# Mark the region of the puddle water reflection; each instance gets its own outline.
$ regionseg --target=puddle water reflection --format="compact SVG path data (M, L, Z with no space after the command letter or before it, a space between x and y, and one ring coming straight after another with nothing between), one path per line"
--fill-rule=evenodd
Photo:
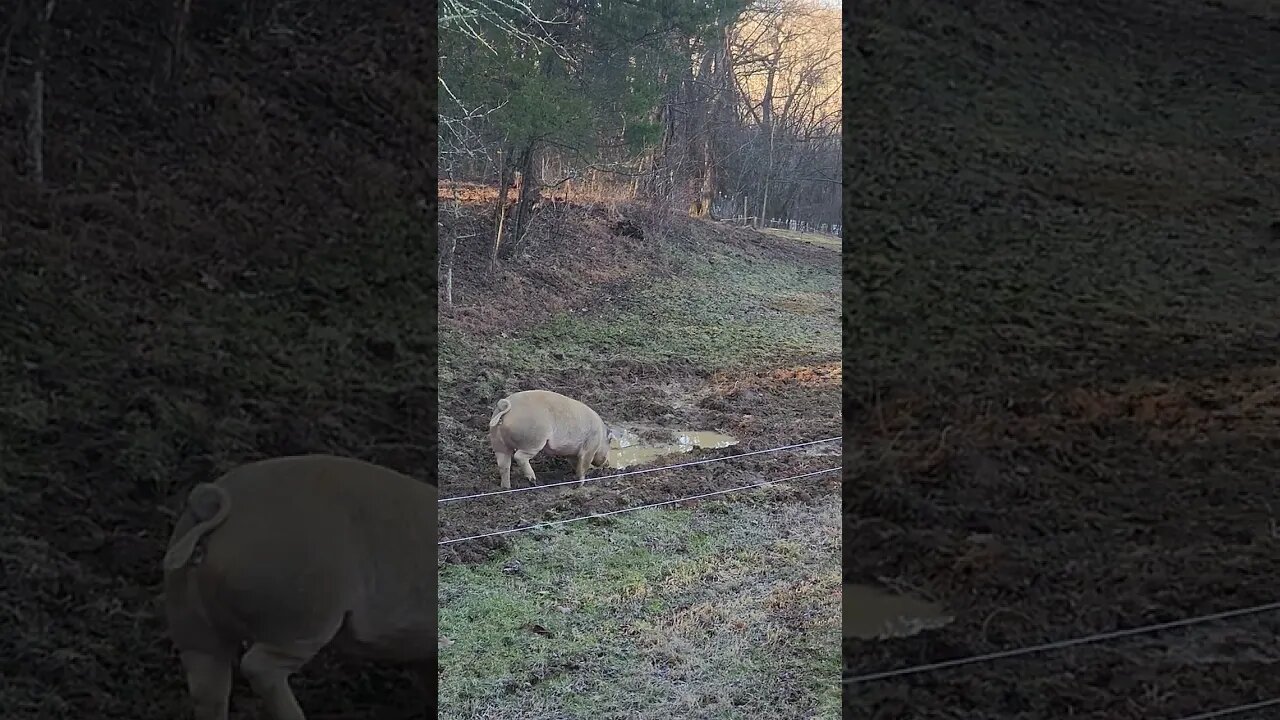
M843 636L871 640L910 636L926 630L944 626L954 620L939 605L907 596L897 595L872 586L847 584L842 587Z
M712 449L727 447L738 443L738 439L725 434L709 431L688 431L682 430L670 432L668 441L655 441L643 439L630 428L622 428L624 435L613 442L608 457L608 466L616 470L650 462L666 456L688 452L695 448Z

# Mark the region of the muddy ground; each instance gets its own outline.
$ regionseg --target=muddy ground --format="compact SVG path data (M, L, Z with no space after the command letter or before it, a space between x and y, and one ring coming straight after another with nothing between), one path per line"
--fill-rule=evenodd
M839 505L831 492L807 502L766 489L707 501L686 510L661 509L619 514L600 524L568 526L541 534L525 533L513 537L511 551L487 563L455 563L442 568L440 592L440 717L449 719L570 720L645 716L708 720L730 717L763 717L794 720L839 716Z
M1280 465L1280 225L1280 50L1280 17L1273 3L1234 1L1159 0L1145 3L984 0L980 2L863 3L847 40L846 383L845 579L941 602L957 619L949 626L901 640L845 642L846 676L850 676L1276 601L1280 559L1275 472ZM845 714L857 718L1172 718L1280 696L1280 615L1274 615L849 686Z

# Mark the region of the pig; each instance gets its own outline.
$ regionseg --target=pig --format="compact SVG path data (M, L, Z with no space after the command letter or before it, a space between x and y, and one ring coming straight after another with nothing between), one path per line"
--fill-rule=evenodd
M422 670L424 683L437 655L437 489L431 485L365 461L327 455L277 457L247 464L192 489L163 556L164 598L169 634L180 653L196 720L227 720L233 668L237 664L272 720L306 720L289 684L289 678L327 644L352 656L410 664ZM248 650L237 660L242 644Z
M580 401L547 390L529 390L515 393L498 401L489 423L489 439L499 468L502 488L510 489L510 466L513 458L518 462L523 473L531 484L538 484L529 460L544 450L554 456L576 456L576 478L582 484L588 468L606 466L610 440L620 435L617 430L607 425L593 409Z

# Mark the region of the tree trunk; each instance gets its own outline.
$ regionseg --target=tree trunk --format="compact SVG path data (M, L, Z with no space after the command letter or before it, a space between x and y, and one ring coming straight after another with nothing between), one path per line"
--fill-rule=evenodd
M451 306L454 304L453 295L453 273L454 263L458 241L460 239L473 237L473 235L458 236L454 235L451 241L449 250L446 256L447 260L445 263L445 297L446 305Z
M163 41L158 44L153 66L153 89L165 87L180 75L186 58L186 40L190 14L191 0L168 0L169 5L167 13L161 7L162 19L161 33Z
M689 78L689 95L697 100L689 106L689 116L700 118L697 125L688 129L688 135L692 141L690 152L693 161L692 184L693 196L689 211L690 217L705 218L709 213L714 194L714 185L711 143L711 124L715 115L714 90L709 93L703 88L714 88L713 75L715 71L716 48L707 48L704 52L696 75L690 69Z
M507 208L508 188L512 180L513 169L510 162L510 150L499 151L499 165L498 194L496 202L495 219L495 234L490 259L491 269L496 267L503 237L503 233Z
M171 31L172 43L171 47L172 55L169 66L166 81L171 81L175 76L180 76L186 60L186 48L187 30L190 13L191 0L174 0L173 17L171 24Z
M533 169L535 164L536 150L534 142L530 142L520 154L519 164L522 180L514 213L513 248L518 249L522 242L528 229L532 207L539 195L539 184L534 177Z
M665 190L664 176L669 169L670 151L675 141L675 120L671 107L678 99L678 95L669 91L664 97L658 109L657 119L664 130L656 148L650 152L649 172L643 184L643 193L649 198L655 200L666 199L668 194Z
M703 218L708 216L712 202L714 185L712 158L709 133L703 131L701 139L697 143L695 174L695 195L689 213L691 217Z
M768 164L765 176L761 206L759 217L764 218L767 213L770 184L774 162L774 135L775 137L774 125L770 125L769 149L768 154ZM757 221L757 227L759 227L759 221Z
M51 19L55 5L55 0L45 0L43 9L37 16L35 59L27 121L27 173L37 186L43 186L45 178L44 150L45 122L44 104L45 86Z

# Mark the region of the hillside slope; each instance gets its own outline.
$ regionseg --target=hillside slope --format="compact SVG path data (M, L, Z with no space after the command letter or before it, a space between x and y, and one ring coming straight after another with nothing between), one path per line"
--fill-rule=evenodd
M467 206L441 225L443 242L459 236L479 237L459 246L453 306L440 308L440 487L444 497L498 489L498 473L486 435L494 404L507 394L524 389L550 389L587 402L609 422L641 428L655 438L671 432L714 431L732 434L740 443L728 449L698 451L697 456L723 455L839 436L839 255L836 248L683 217L660 217L638 206L613 210L568 205L546 209L523 254L490 273L485 254L492 227L484 206ZM448 538L526 524L531 518L552 519L664 500L839 464L838 442L808 452L760 455L689 470L648 474L571 489L550 490L446 505L441 514L441 535ZM507 545L509 538L499 537L447 546L441 554L446 562L478 560ZM542 482L556 482L573 469L570 461L540 456L533 464ZM834 473L805 486L816 495L833 493ZM649 467L679 460L655 458Z

